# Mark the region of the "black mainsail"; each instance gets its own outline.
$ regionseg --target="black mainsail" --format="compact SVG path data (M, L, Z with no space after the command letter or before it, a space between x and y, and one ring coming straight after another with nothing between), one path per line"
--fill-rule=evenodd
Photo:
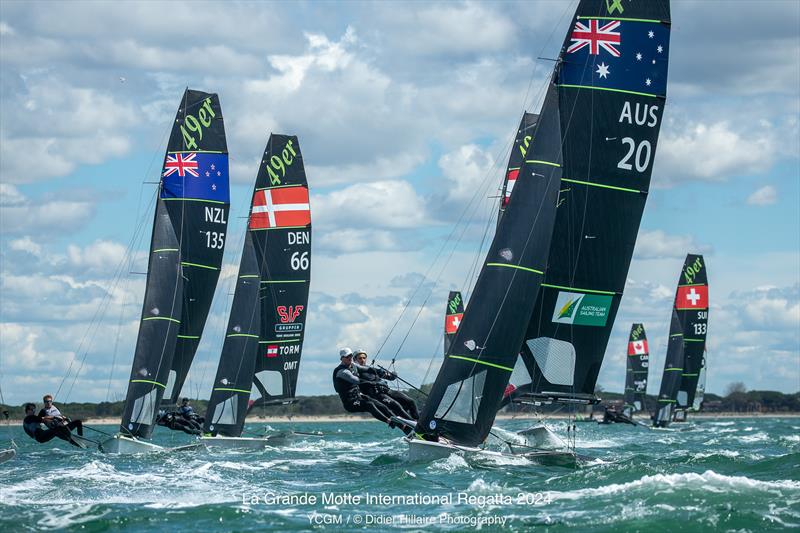
M529 157L523 164L513 193L500 222L462 320L435 381L417 424L417 431L424 434L441 435L459 444L473 446L483 442L489 432L511 374L544 274L555 215L561 169L561 126L558 91L551 79L536 132L537 140L528 153Z
M649 349L645 330L643 324L634 323L631 328L627 350L626 375L624 397L623 414L630 418L634 412L647 410L646 395L649 367Z
M530 382L514 391L514 397L530 396L547 401L596 402L594 388L621 299L650 183L651 174L666 96L670 26L669 0L629 3L581 0L563 47L556 74L562 127L563 173L558 210L545 279L522 347L519 375L529 374Z
M444 334L444 353L447 354L453 339L463 317L464 309L464 302L460 291L449 291L447 306L445 313Z
M684 362L680 385L676 398L676 409L684 411L692 409L700 375L703 365L706 342L709 305L708 280L705 261L702 255L688 254L685 260L676 291L676 297L674 306L681 324L684 342Z
M530 146L539 116L535 114L524 112L510 154L506 172L501 190L498 218L498 225L510 199L513 189Z
M684 344L683 331L677 311L673 308L671 319L665 364L657 404L657 411L653 418L655 427L667 427L672 420L678 392L681 382L681 374L684 369Z
M217 95L186 89L169 140L156 205L143 309L121 426L122 434L145 438L152 434L158 407L169 383L174 384L173 390L179 390L199 340L216 286L225 240L229 202L228 157L222 113ZM177 368L184 374L180 378Z
M247 411L254 406L289 402L294 399L305 328L310 281L311 239L311 217L308 186L297 136L271 134L256 179L245 242L226 336L205 419L205 432L233 437L241 436ZM250 400L253 387L255 399Z

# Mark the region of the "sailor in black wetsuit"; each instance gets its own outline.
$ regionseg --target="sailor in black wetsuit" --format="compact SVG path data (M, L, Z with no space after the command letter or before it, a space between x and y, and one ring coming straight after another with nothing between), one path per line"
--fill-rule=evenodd
M362 392L382 402L392 409L400 417L411 420L417 420L419 416L416 402L401 391L392 389L382 380L396 380L397 374L386 370L366 365L367 357L366 351L360 350L354 351L355 359L355 366L362 380L367 382L360 385Z
M371 398L377 400L385 405L392 411L395 416L408 420L417 420L411 413L406 410L402 404L393 398L390 394L391 390L384 380L395 380L397 375L384 369L367 366L367 354L362 350L356 350L354 353L355 360L353 366L356 370L360 381L359 388L362 393ZM413 401L409 399L413 406Z
M49 416L44 417L34 414L36 405L28 402L25 406L25 417L23 421L23 427L25 432L32 438L40 443L45 443L57 437L70 443L77 447L83 448L83 446L75 441L72 437L71 430L74 427L80 427L80 421L66 423L56 423L54 418ZM53 423L53 427L47 427L47 423Z
M197 435L202 434L202 427L198 427L196 424L184 418L179 414L175 412L167 411L164 409L160 409L158 414L157 423L159 425L167 427L172 430L182 431L188 434Z
M340 365L333 370L333 384L336 391L339 395L345 410L349 412L367 412L380 421L389 424L391 428L395 426L390 419L393 415L390 409L383 404L360 393L359 388L360 381L353 371L352 363L353 353L349 348L342 348L340 352Z
M193 408L189 404L189 398L183 398L182 403L178 410L178 412L185 420L189 421L191 425L197 429L201 429L204 422L204 418L196 413Z

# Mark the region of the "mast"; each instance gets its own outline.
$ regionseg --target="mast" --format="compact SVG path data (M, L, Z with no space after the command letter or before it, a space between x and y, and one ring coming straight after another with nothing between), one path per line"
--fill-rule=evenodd
M530 158L523 163L512 195L501 220L480 273L468 306L432 388L417 425L417 432L443 436L459 444L474 446L484 441L490 429L511 374L544 274L553 227L561 170L561 123L558 111L559 95L551 79L536 132L537 140L529 152Z
M702 408L704 398L704 394L706 386L707 366L707 352L705 352L703 356L702 364L696 390L696 392L692 406L692 411L699 412Z
M703 364L706 342L709 305L708 279L705 261L702 255L687 254L678 283L674 307L677 312L684 337L684 369L681 375L681 380L676 399L677 403L676 408L684 412L690 410L694 402L700 374Z
M627 351L626 376L623 413L630 418L634 412L646 410L646 394L649 366L649 349L645 330L642 324L633 323L631 328Z
M444 333L444 352L446 356L453 339L463 317L464 309L464 302L460 291L450 291L449 293L447 306L445 314Z
M684 369L684 343L683 332L677 312L673 308L665 363L657 405L657 412L653 418L655 427L667 427L671 421L681 380L681 374Z
M268 141L256 179L242 257L227 332L206 415L205 431L235 437L241 435L247 411L254 406L287 403L294 399L304 336L309 292L311 251L311 216L308 187L300 146L296 136L272 134ZM250 400L251 392L255 392L255 398Z
M173 126L165 158L155 213L144 302L137 341L121 426L121 433L149 439L153 431L158 408L168 384L181 331L193 331L199 340L205 318L198 324L194 311L195 301L187 303L190 299L212 300L219 268L211 275L197 275L195 271L199 265L211 267L217 254L221 255L224 244L229 197L228 174L228 157L221 109L217 95L186 89ZM201 291L196 285L201 279L208 283Z
M514 398L529 396L537 400L576 403L596 403L595 385L622 295L647 195L666 96L670 26L669 0L629 3L581 0L564 43L557 77L564 158L560 198L545 279L521 348L522 364L531 381L514 391Z

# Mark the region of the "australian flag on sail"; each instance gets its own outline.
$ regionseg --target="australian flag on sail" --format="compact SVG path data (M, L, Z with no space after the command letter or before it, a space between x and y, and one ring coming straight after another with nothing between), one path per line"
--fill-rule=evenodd
M175 152L167 154L162 175L162 181L161 198L187 198L218 201L229 203L229 193L228 153Z
M613 20L609 18L596 19L581 16L576 22L569 39L566 52L563 57L559 83L565 85L605 88L665 96L668 66L669 26L658 22Z

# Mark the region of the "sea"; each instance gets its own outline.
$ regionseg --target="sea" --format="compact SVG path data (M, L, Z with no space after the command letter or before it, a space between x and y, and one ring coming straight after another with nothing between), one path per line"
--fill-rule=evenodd
M745 531L800 530L800 418L706 418L673 425L673 432L624 425L575 424L574 435L566 420L546 421L555 436L566 438L568 428L583 459L577 467L546 466L505 452L507 436L535 425L534 419L497 420L497 437L490 437L489 448L501 453L449 457L429 462L408 462L402 434L376 422L347 421L308 423L247 424L247 433L322 432L321 436L296 435L263 450L229 450L199 449L124 456L77 450L60 441L39 445L24 435L20 426L0 427L0 449L11 439L18 445L16 458L0 465L0 531L68 530L73 531L365 531L648 531ZM190 444L193 437L158 428L153 442L167 446ZM93 426L100 431L113 432L115 426ZM85 431L87 438L104 437L99 432Z

